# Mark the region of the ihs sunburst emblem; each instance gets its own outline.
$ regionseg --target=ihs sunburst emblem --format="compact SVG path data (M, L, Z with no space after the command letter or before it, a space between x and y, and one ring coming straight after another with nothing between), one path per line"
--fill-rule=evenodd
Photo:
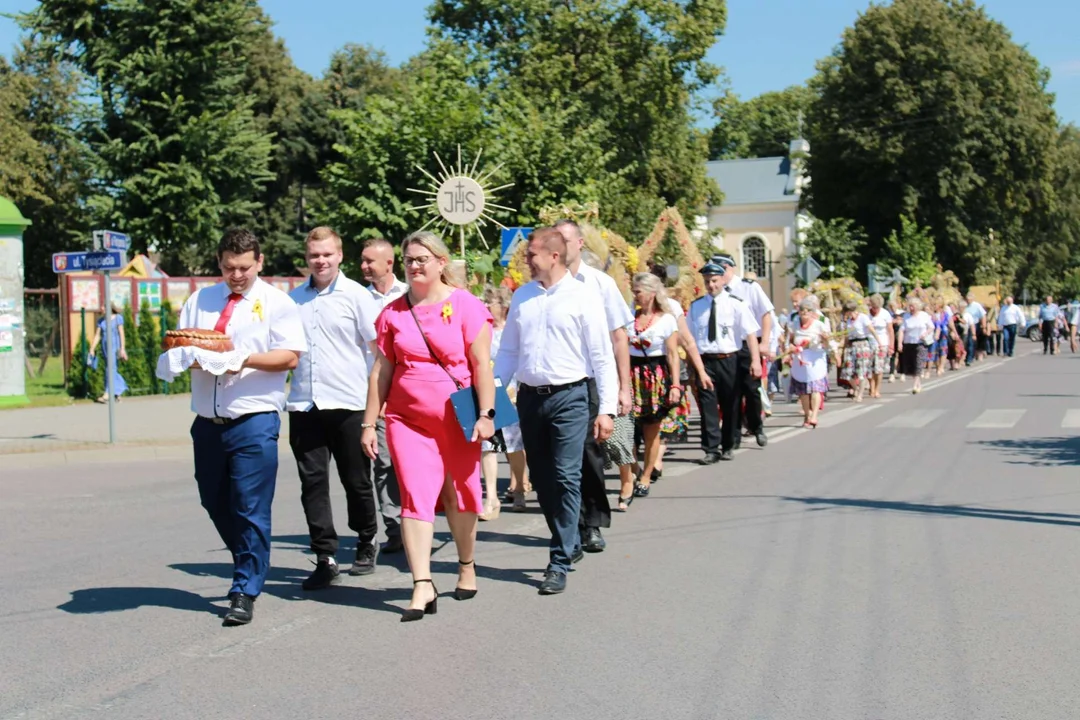
M409 210L425 211L432 216L420 229L432 229L446 235L456 227L458 231L461 256L465 256L465 238L471 232L475 232L486 249L490 247L480 231L490 223L502 229L507 228L493 216L492 210L514 212L513 208L497 204L499 192L512 187L513 182L490 188L484 186L502 167L501 163L488 171L478 174L478 167L483 150L478 152L471 166L462 162L461 149L458 145L456 165L448 169L437 153L433 154L441 169L438 178L419 165L415 165L431 182L427 189L409 188L409 191L429 196L429 202L413 207Z

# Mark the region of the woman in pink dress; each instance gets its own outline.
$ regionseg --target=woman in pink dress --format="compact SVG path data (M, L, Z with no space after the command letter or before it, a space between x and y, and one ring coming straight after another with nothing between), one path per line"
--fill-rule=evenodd
M421 620L425 614L436 614L438 592L431 579L430 567L435 513L444 510L459 554L459 575L454 597L463 601L476 595L476 576L473 558L478 513L484 512L480 478L481 441L493 436L495 388L490 358L492 317L481 301L448 279L449 251L434 233L417 232L403 242L403 261L411 289L384 309L376 322L378 355L370 378L362 441L367 456L374 458L377 453L375 426L379 409L386 403L387 441L401 492L402 535L414 585L412 600L401 621ZM468 439L464 435L449 398L459 387L475 387L480 413Z

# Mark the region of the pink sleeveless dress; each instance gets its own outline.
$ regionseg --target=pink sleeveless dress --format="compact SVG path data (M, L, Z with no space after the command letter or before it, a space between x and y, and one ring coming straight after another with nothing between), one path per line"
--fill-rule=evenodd
M447 475L453 480L459 512L483 513L480 467L481 443L467 442L449 400L458 387L432 357L407 304L407 296L402 296L388 305L376 321L378 347L395 367L386 403L387 441L400 488L402 517L433 522L436 513L442 510L441 490ZM482 302L466 291L457 289L444 302L412 308L429 342L449 372L466 388L472 385L469 357L471 345L485 325L491 327L492 317Z

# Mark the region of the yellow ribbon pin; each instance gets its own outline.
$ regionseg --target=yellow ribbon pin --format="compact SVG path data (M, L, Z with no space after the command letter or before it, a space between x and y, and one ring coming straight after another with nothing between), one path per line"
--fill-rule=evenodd
M444 323L449 324L450 318L453 314L453 308L450 302L446 302L442 308L441 315Z
M254 315L259 318L260 322L264 321L264 317L263 308L261 300L256 300L252 311Z

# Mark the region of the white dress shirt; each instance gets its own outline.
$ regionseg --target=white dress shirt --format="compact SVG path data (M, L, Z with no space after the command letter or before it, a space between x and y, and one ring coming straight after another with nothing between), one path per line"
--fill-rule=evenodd
M306 353L307 343L298 307L289 295L257 278L244 297L236 303L225 331L231 338L235 348L250 353L261 353L279 349ZM285 384L288 372L270 372L246 368L239 373L216 376L203 370L193 369L191 407L196 414L206 418L221 417L234 419L247 414L283 410L285 406ZM226 305L231 292L225 282L197 290L186 302L180 314L179 327L213 330Z
M384 308L396 299L408 291L408 285L395 277L393 283L385 295L377 290L373 284L366 286L368 290L379 304Z
M716 296L705 295L691 303L688 320L689 327L700 354L727 354L737 352L749 335L759 335L760 325L751 312L748 304L726 291L722 291ZM710 311L714 303L716 307L716 341L708 340Z
M757 333L760 340L760 324L768 313L774 310L774 305L759 283L735 275L726 287L733 296L745 302L748 306L752 315L759 325ZM776 332L775 328L770 332Z
M606 273L581 262L577 274L574 276L577 280L593 287L601 299L607 322L608 331L613 332L618 329L623 328L634 321L634 316L631 310L613 278Z
M864 313L858 313L856 317L852 320L843 320L843 330L846 331L848 340L859 340L868 339L872 336L870 332L873 324L869 315Z
M568 273L550 288L544 288L537 280L526 284L514 293L495 362L494 373L506 385L515 377L519 383L532 386L561 385L572 383L587 377L595 377L599 398L599 413L613 415L617 412L618 378L610 336L599 293L588 284L578 281Z
M998 321L1001 326L1014 324L1021 326L1025 325L1026 321L1022 310L1014 304L1003 306L1000 312Z
M383 308L370 291L340 272L336 279L320 292L310 281L296 288L288 295L297 303L310 348L301 358L293 374L287 407L288 411L307 411L314 407L325 409L363 410L366 405L369 372L374 358L367 345L376 339L374 323Z

